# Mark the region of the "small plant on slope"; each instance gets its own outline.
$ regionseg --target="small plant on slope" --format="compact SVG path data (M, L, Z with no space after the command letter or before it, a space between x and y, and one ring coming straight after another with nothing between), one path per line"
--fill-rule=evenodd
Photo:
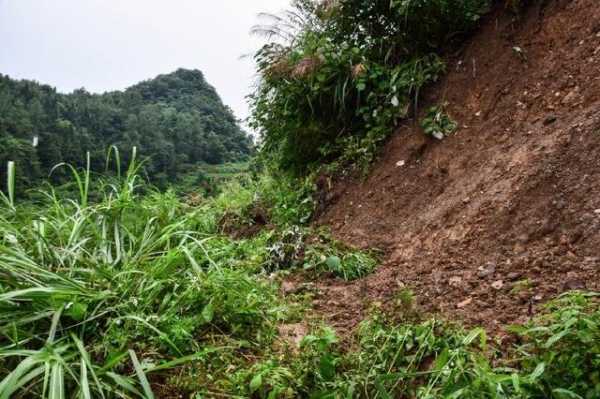
M426 116L422 119L421 125L425 133L425 134L440 140L455 132L458 126L456 122L444 111L445 105L435 106L428 109Z

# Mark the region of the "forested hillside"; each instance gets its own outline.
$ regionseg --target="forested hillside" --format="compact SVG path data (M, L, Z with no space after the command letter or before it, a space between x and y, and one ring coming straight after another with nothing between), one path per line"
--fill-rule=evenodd
M240 128L231 110L223 104L215 89L207 83L201 71L180 69L175 72L140 83L123 91L95 94L79 89L70 94L61 94L52 87L25 80L19 81L0 75L0 165L6 165L7 161L15 161L18 169L18 188L31 187L41 179L47 177L53 166L62 162L83 166L86 152L90 151L92 171L104 171L108 147L115 145L120 149L124 163L135 145L142 158L149 158L144 170L155 184L162 185L177 178L180 173L199 163L215 164L246 159L252 148L251 139ZM64 180L64 170L57 170L50 177L54 183ZM4 182L6 178L4 167L0 172L0 180Z

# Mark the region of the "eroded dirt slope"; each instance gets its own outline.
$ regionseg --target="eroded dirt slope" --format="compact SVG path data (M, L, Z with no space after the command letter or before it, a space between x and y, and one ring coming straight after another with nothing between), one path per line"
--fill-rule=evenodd
M337 182L328 196L329 206L318 223L330 226L337 238L363 248L378 247L386 252L385 262L377 272L362 281L347 283L336 280L321 281L315 305L341 330L354 328L374 301L387 302L404 286L413 290L422 309L486 327L497 334L507 324L527 320L541 303L568 289L581 288L600 291L600 2L596 0L548 1L542 6L534 5L518 20L500 10L487 18L479 32L449 62L447 76L421 100L422 108L447 100L449 113L461 125L457 134L440 142L425 137L415 123L401 127L392 137L368 178Z

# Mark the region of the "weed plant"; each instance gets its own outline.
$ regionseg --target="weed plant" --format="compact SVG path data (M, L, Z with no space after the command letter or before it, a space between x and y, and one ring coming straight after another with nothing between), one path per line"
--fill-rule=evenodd
M343 350L333 329L322 327L307 335L299 347L299 353L292 355L273 355L236 375L235 379L245 378L244 388L236 392L241 395L265 398L285 397L336 398L432 398L457 399L596 398L600 387L598 379L598 323L600 319L600 307L593 294L575 292L566 294L549 304L545 313L527 325L515 329L521 343L500 355L500 351L481 328L466 331L459 326L433 319L421 321L404 319L400 324L397 316L377 312L362 323L357 333L355 348Z

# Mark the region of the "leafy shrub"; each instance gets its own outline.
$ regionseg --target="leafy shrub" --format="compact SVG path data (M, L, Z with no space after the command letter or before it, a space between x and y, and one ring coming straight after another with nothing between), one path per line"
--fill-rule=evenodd
M547 305L547 313L538 318L527 326L512 328L525 343L518 348L518 352L522 359L523 373L530 373L537 378L528 380L529 387L523 389L533 397L562 398L591 398L600 397L600 308L596 294L585 294L576 292L561 296Z
M287 175L280 175L276 177L268 174L262 174L254 179L246 179L234 180L225 186L222 193L213 201L206 204L205 210L214 214L215 222L225 214L231 214L238 217L240 224L252 224L250 216L252 208L259 207L267 212L268 221L274 225L282 227L307 224L311 220L315 206L313 195L315 188L311 178L309 177L301 179L291 177Z
M374 251L368 252L349 247L333 239L330 235L320 231L314 231L310 229L302 229L297 226L273 232L269 237L268 244L268 260L265 265L268 271L282 270L292 268L300 268L304 270L313 272L317 275L329 273L349 281L361 278L373 272L379 262Z
M287 14L288 18L276 18L277 23L270 31L288 39L287 46L276 42L265 45L255 56L262 79L258 88L251 98L253 111L252 125L262 133L263 151L279 168L301 172L321 161L330 161L343 155L343 161L369 162L379 142L389 134L397 121L408 116L411 103L416 102L421 88L428 83L437 79L443 70L443 63L434 53L452 37L470 30L487 7L489 0L449 0L387 1L343 0L336 2L325 2L323 6L310 6L311 1L294 1L295 9ZM293 32L281 34L290 26L296 27Z
M330 235L320 230L313 238L305 251L304 270L313 270L319 273L330 273L349 281L358 279L364 277L373 272L379 263L379 261L375 251L363 251L353 248L333 239Z

